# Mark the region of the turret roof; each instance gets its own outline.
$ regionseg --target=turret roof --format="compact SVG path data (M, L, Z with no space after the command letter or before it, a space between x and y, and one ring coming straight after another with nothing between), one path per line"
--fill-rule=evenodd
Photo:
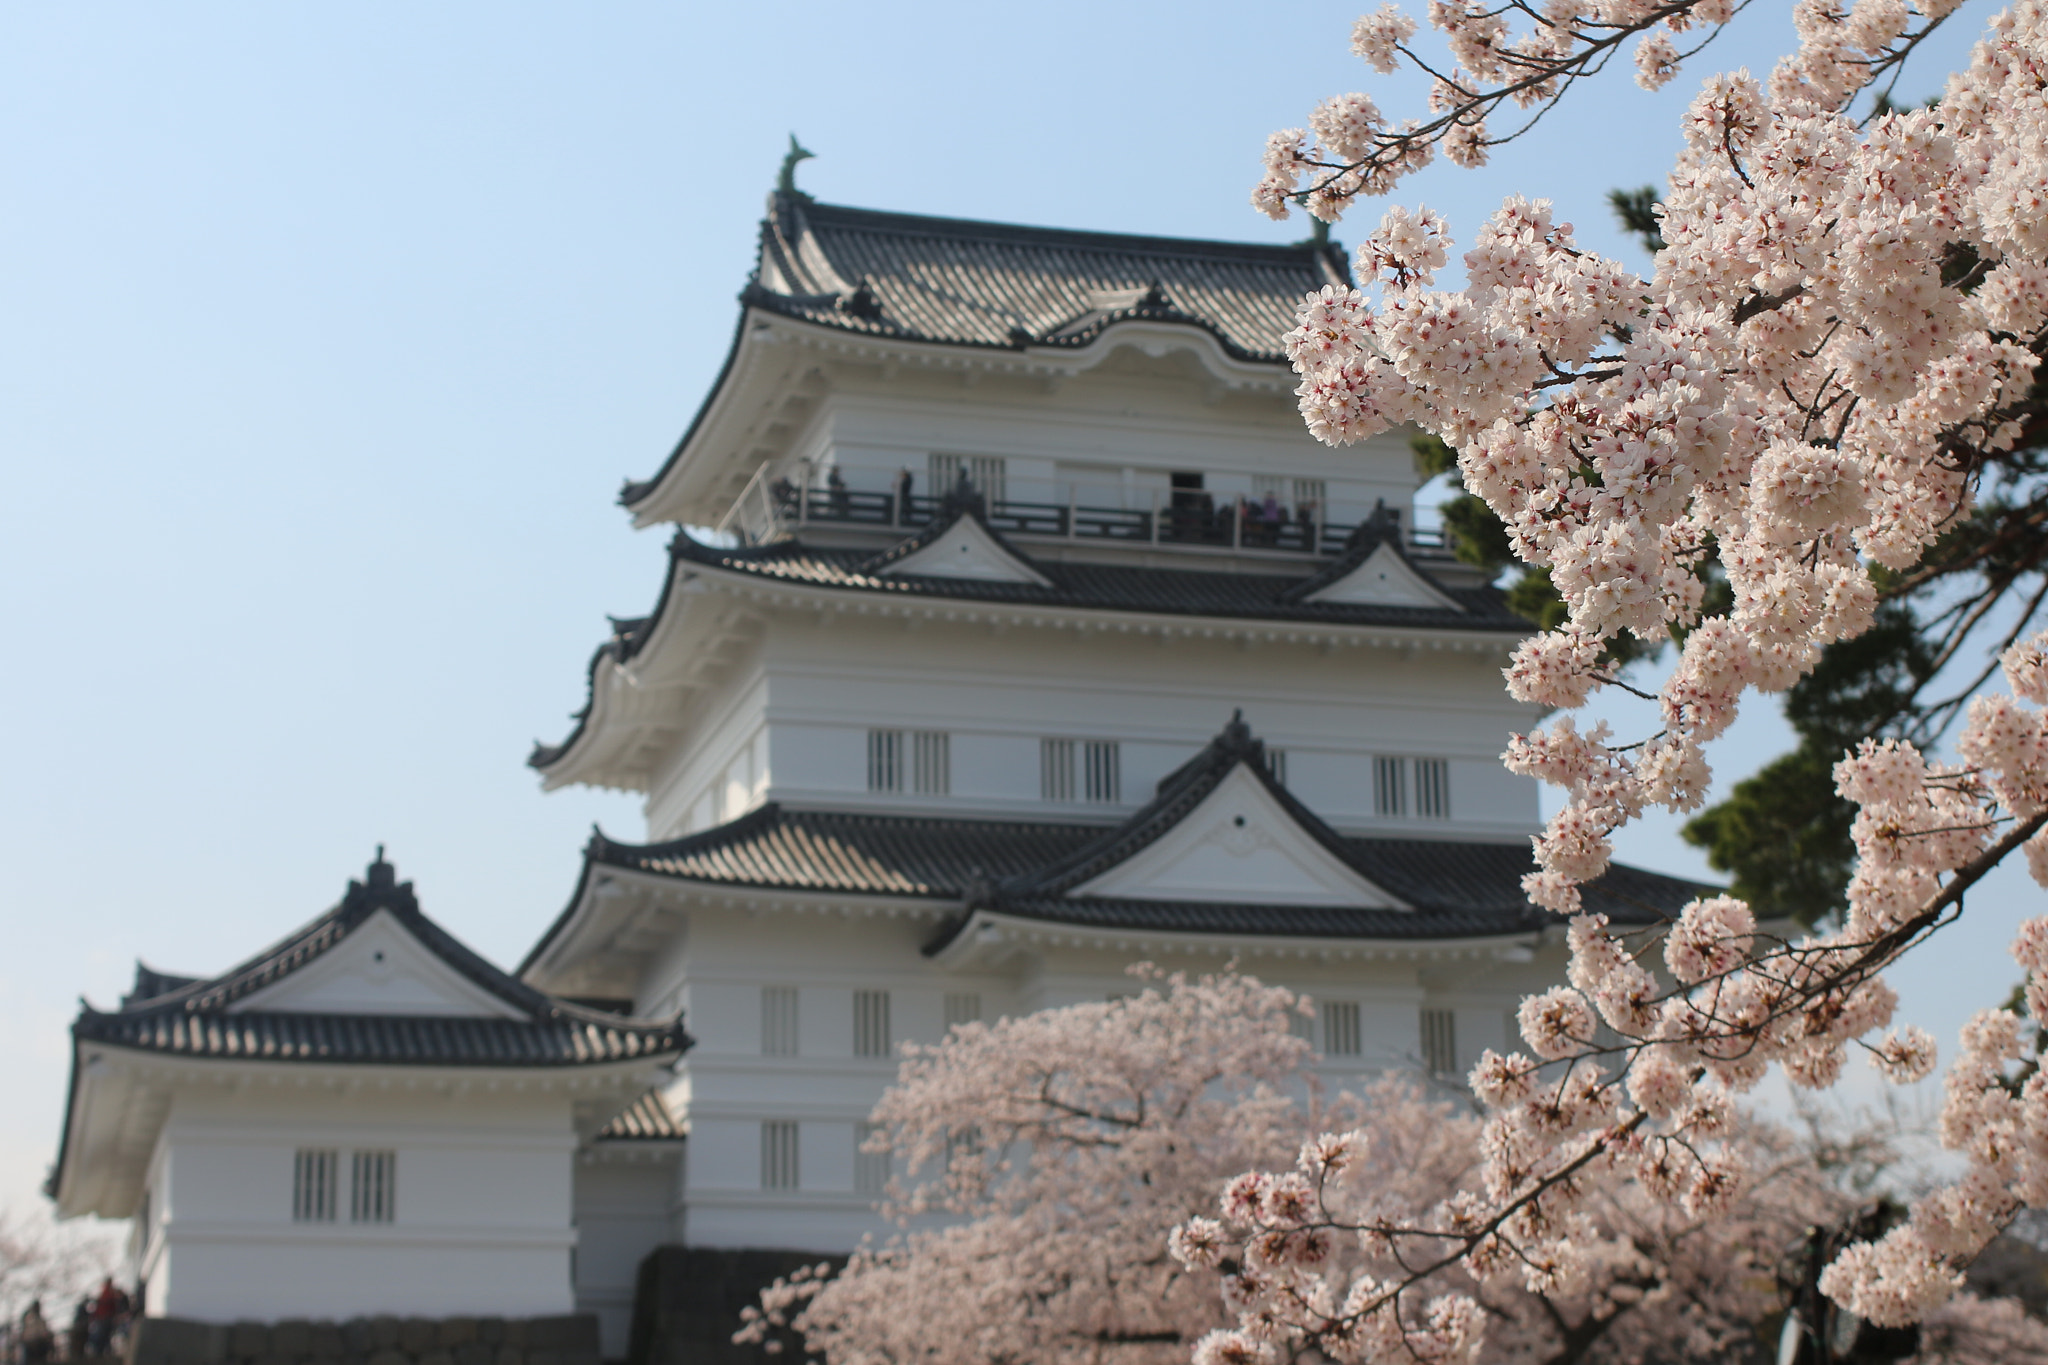
M1283 340L1303 296L1328 284L1349 284L1344 254L1336 244L1271 245L1070 230L860 209L816 203L799 194L770 195L754 271L740 299L746 307L841 331L879 338L996 350L1082 348L1120 321L1157 321L1191 325L1210 332L1231 357L1284 366ZM647 498L668 472L713 401L710 397L666 464L650 479L625 484L620 501L630 507Z
M363 881L351 881L339 905L225 973L209 978L176 978L138 965L136 988L114 1012L83 1007L72 1031L77 1040L172 1055L249 1061L503 1067L559 1067L610 1063L680 1054L690 1043L679 1020L634 1021L547 995L497 968L449 935L420 911L411 882L399 882L380 852ZM490 1015L324 1012L248 1007L243 1003L330 955L379 911L387 913L423 948L502 1008Z

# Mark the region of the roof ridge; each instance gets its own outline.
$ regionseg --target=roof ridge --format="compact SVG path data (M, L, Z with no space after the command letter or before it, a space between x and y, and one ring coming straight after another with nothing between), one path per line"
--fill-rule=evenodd
M1309 242L1263 243L1221 239L1044 226L998 220L922 214L815 202L804 204L803 213L813 227L822 224L854 231L881 231L952 237L975 236L990 240L1011 239L1032 244L1119 249L1126 254L1265 257L1277 264L1312 260L1324 249L1341 257L1342 247L1332 242L1326 249Z

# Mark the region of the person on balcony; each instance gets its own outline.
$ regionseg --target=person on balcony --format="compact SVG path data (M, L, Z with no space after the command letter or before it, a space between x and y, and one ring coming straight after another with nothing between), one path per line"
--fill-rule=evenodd
M849 491L837 466L833 465L828 471L827 480L827 488L829 501L833 515L843 519L848 515L850 503Z

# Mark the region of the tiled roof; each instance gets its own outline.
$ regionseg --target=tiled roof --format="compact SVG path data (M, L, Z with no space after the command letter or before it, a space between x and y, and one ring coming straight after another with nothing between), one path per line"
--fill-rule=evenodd
M84 1008L72 1029L76 1039L180 1056L271 1061L469 1066L561 1067L678 1055L690 1044L679 1019L666 1022L635 1021L551 997L504 973L442 930L420 911L411 883L399 883L380 853L363 882L352 881L340 905L217 978L174 978L140 968L136 988L115 1012ZM377 911L389 912L423 946L455 971L516 1012L516 1017L294 1012L233 1008L239 1002L297 972L330 952Z
M1164 321L1203 327L1238 359L1285 366L1282 336L1293 327L1302 296L1330 284L1351 283L1341 246L1267 245L1067 230L848 208L781 194L770 197L755 269L740 299L748 307L859 335L996 350L1085 347L1109 327L1122 321ZM709 412L710 399L654 477L625 483L619 501L630 507L647 497L667 475ZM738 333L712 396L727 380L741 349Z
M1063 893L1133 853L1187 813L1228 771L1213 746L1161 784L1161 798L1119 826L792 810L770 803L725 826L664 843L634 846L595 834L585 853L590 864L639 871L706 885L969 901L971 905L1048 921L1126 928L1292 936L1425 939L1520 933L1556 921L1526 901L1519 883L1534 865L1527 842L1479 842L1336 835L1278 787L1275 794L1359 874L1415 908L1411 911L1076 898ZM1618 864L1582 891L1586 908L1625 923L1648 923L1674 915L1701 886ZM573 904L528 957L534 961L570 920Z
M778 194L762 224L759 264L745 301L759 308L858 333L982 347L1084 346L1111 323L1130 318L1154 318L1202 325L1238 357L1285 364L1281 337L1294 326L1301 297L1330 283L1350 283L1341 249L1153 237L1013 225L830 206Z
M597 1133L595 1140L613 1142L669 1142L685 1140L688 1131L678 1120L659 1090L650 1089Z
M819 548L792 539L758 547L730 549L706 545L679 531L670 550L676 559L770 580L850 591L1087 609L1342 625L1378 625L1527 634L1531 624L1508 610L1500 592L1491 588L1441 589L1465 610L1345 603L1314 603L1296 600L1296 589L1357 567L1351 551L1329 568L1317 564L1315 573L1255 573L1078 562L1053 563L1032 559L1012 544L1008 547L1053 583L1049 589L1032 583L877 573L882 566L873 551ZM644 624L633 636L647 634Z
M771 802L724 826L663 843L633 846L594 833L585 854L594 863L713 884L955 899L971 884L1023 874L1068 854L1103 833L1103 827L1089 825L790 810Z
M77 1039L179 1056L262 1061L531 1067L607 1063L679 1052L679 1045L667 1031L573 1017L520 1020L474 1017L308 1014L275 1012L205 1013L195 1011L125 1012L84 1014L73 1030Z

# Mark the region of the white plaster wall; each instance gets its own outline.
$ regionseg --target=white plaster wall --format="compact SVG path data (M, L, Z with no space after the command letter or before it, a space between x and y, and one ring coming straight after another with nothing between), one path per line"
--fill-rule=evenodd
M543 1314L570 1311L572 1226L571 1171L575 1141L569 1099L563 1092L463 1095L405 1089L402 1075L350 1092L319 1086L262 1085L181 1090L162 1131L166 1184L173 1189L148 1305L151 1312L218 1322L252 1316L338 1318L364 1314ZM293 1153L303 1146L338 1150L342 1167L339 1218L330 1224L292 1221ZM397 1152L395 1218L388 1224L348 1222L349 1153L357 1149L388 1149Z
M1035 818L1116 818L1148 800L1157 782L1211 739L1240 707L1257 734L1288 753L1288 786L1317 813L1346 831L1494 838L1522 838L1538 825L1536 785L1499 768L1498 757L1512 733L1528 727L1534 716L1501 691L1496 653L1234 644L1020 629L840 618L821 626L814 615L773 618L744 711L733 707L718 753L768 753L752 800ZM1122 807L1050 806L1039 798L1039 743L1042 738L1114 739L1121 747ZM867 791L867 732L874 728L943 730L951 736L951 790L947 796ZM1376 753L1448 759L1451 769L1452 819L1383 819L1372 810L1371 759ZM707 761L670 785L649 809L651 839L681 834L692 781L719 782L723 770Z

